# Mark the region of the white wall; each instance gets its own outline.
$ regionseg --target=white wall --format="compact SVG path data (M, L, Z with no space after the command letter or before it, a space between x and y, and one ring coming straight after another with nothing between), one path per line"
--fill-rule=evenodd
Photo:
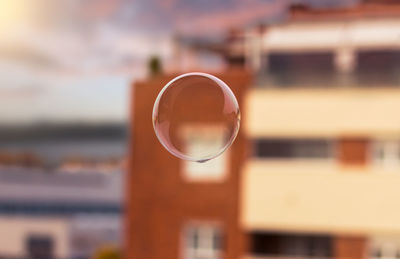
M400 235L400 194L399 190L400 182L400 172L396 170L384 173L368 167L343 167L329 163L298 163L298 164L258 161L253 160L248 163L243 172L243 178L241 212L241 222L246 229L251 230L307 231L330 233L342 233L369 235L384 234Z
M330 50L345 46L359 49L388 48L400 48L398 37L400 33L400 18L390 18L382 17L373 19L358 19L342 21L338 20L334 21L333 20L321 21L295 21L269 27L262 39L264 51L281 51Z
M346 135L365 136L397 135L400 130L400 90L393 88L377 88L371 89L349 88L343 89L252 89L246 97L245 112L246 123L244 127L249 137L334 137Z

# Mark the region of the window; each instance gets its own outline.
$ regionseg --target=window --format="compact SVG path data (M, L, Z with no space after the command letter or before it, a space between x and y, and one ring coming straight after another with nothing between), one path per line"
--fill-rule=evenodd
M395 140L391 139L393 140L377 140L373 142L372 147L371 155L373 164L377 166L386 168L387 169L396 168L400 166L400 140Z
M200 125L196 126L187 127L183 130L183 134L185 141L188 154L198 154L205 151L219 149L224 140L223 127L216 125L203 126ZM224 180L227 173L228 157L229 152L228 150L219 156L206 162L200 163L188 161L183 161L183 167L184 175L187 180L201 181L205 180L218 181Z
M254 233L251 235L252 245L252 253L257 255L287 257L294 257L325 258L333 258L332 237L325 235L294 234L272 233Z
M334 145L333 141L329 140L319 139L257 139L253 141L254 145L254 156L259 158L274 159L307 159L311 158L320 159L326 159L334 157Z
M307 86L325 86L334 83L335 68L334 61L334 54L331 52L311 52L309 53L271 53L268 57L268 69L269 77L273 80L272 84L279 86L294 86L298 85Z
M400 85L400 78L399 74L400 70L400 51L396 50L369 50L367 51L359 51L357 55L357 62L356 71L358 82L363 85Z
M32 235L27 238L26 243L26 248L28 256L28 258L35 259L53 259L54 257L54 247L53 240L50 236L44 235Z
M220 227L218 225L210 224L190 224L185 228L184 233L184 244L183 259L218 259L222 258L222 235Z

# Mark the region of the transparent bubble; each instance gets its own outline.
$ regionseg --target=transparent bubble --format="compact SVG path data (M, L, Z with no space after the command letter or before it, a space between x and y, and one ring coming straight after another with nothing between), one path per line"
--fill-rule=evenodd
M204 162L214 158L223 153L233 142L239 130L240 120L240 113L238 103L230 88L222 81L214 76L203 73L188 73L177 77L169 82L161 91L156 99L153 110L153 126L158 139L165 148L176 157L187 160L199 162Z

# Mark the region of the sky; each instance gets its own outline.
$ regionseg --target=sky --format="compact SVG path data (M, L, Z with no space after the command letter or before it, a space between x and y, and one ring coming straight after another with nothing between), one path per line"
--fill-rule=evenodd
M171 34L176 33L190 36L205 37L221 37L230 28L251 26L255 21L270 21L284 18L290 2L300 2L309 4L313 7L329 7L353 3L357 0L206 0L30 0L1 0L0 7L0 124L27 124L41 122L126 122L129 114L129 95L132 82L146 75L146 62L151 55L158 55L165 59L171 58L172 52Z
M9 87L0 87L0 101L1 105L0 114L1 122L8 125L20 125L36 123L66 123L71 122L78 123L102 123L106 122L119 123L124 122L128 119L127 116L128 106L130 77L122 75L83 75L70 77L46 78L46 80L36 82L38 84ZM33 78L30 82L33 82L38 79ZM23 82L29 82L27 77Z

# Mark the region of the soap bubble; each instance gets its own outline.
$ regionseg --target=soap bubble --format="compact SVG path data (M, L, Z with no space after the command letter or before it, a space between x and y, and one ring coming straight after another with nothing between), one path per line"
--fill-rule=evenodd
M218 156L224 152L233 142L239 130L240 120L240 113L238 103L231 89L222 81L214 76L203 73L188 73L177 77L166 84L159 94L154 104L152 117L154 130L158 139L165 148L176 157L187 160L199 162L205 162Z

